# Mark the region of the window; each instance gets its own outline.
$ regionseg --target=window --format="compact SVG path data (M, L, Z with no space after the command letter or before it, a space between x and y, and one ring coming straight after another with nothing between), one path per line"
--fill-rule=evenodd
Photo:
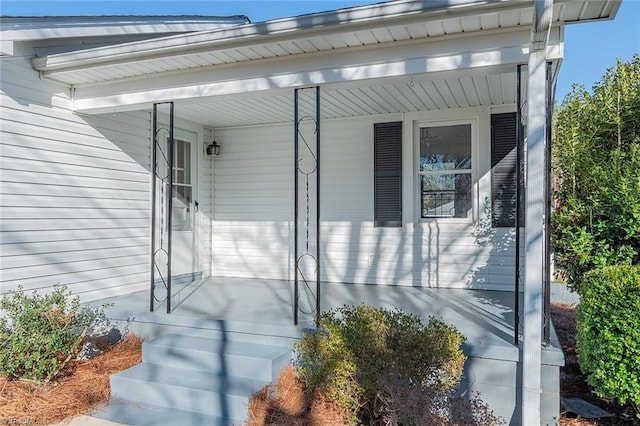
M419 131L419 167L421 218L470 218L472 211L472 161L471 124L459 124L457 125L421 127Z
M187 231L191 230L191 209L192 193L191 170L191 143L176 139L174 146L173 185L172 218L172 229L175 231Z
M374 128L374 227L402 227L402 200L401 196L402 186L401 172L402 154L401 150L402 134L402 122L390 122L386 123L375 123Z

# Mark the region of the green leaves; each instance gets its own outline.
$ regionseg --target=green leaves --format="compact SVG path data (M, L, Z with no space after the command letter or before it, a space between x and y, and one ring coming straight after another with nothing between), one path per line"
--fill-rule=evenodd
M594 387L598 394L616 399L622 404L631 402L636 408L640 407L640 266L612 266L585 273L581 294L581 302L578 307L577 324L577 338L580 368L588 375L588 383Z
M0 375L11 379L24 378L42 382L53 379L60 371L69 357L76 354L83 336L81 332L99 313L81 307L78 297L72 298L65 286L55 286L52 294L40 295L35 291L30 295L24 293L21 287L14 291L4 294L0 300L0 310L4 311L0 316Z
M557 268L565 274L569 284L580 290L583 275L591 269L616 264L638 264L640 260L640 113L640 57L635 54L631 61L626 63L619 61L589 93L583 87L575 86L556 113L554 124L554 174L557 185L555 195L558 207L552 217L553 231L553 245Z

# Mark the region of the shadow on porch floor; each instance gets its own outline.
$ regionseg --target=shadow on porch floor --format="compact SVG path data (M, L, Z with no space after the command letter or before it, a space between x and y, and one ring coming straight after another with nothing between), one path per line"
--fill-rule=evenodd
M444 289L333 283L322 283L321 294L321 309L325 310L346 304L350 305L367 304L378 307L397 308L426 318L433 316L457 327L468 339L464 350L470 355L482 355L478 352L498 351L502 357L511 352L513 361L517 360L518 352L513 343L513 292L458 289ZM293 325L293 283L288 281L239 278L211 277L174 290L171 317L189 317L274 325ZM149 292L145 291L98 301L114 304L106 311L109 317L121 319L130 317L151 316L159 320L167 315L165 303L156 303L154 314L149 312ZM307 315L300 313L301 325L312 324L313 314ZM301 283L301 307L308 312L304 291Z

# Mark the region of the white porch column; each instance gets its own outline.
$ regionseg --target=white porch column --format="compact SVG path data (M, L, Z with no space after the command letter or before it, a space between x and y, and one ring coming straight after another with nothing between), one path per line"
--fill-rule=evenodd
M527 168L525 243L524 317L523 324L522 376L522 425L540 426L541 418L540 408L541 392L541 357L543 310L543 269L545 160L546 116L546 49L551 21L553 0L534 0L534 13L528 67L528 104L526 154Z

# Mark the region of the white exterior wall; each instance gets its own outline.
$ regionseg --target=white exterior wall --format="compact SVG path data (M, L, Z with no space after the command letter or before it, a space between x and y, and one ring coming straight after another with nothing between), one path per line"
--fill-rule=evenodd
M293 125L215 130L216 140L222 145L220 157L214 159L213 222L213 275L282 279L289 279L291 262L293 254L292 240L293 196Z
M513 229L505 228L492 229L484 213L484 205L491 200L490 151L490 109L470 109L466 110L366 117L322 122L321 160L322 280L337 282L512 290L514 281ZM293 124L216 130L216 138L223 146L223 153L215 162L213 242L213 275L284 279L293 279ZM454 220L421 221L418 200L417 155L413 128L422 123L438 124L453 120L468 120L474 124L474 220L463 224ZM403 228L373 228L374 189L373 185L373 123L403 120Z
M206 131L199 128L195 124L185 122L178 120L179 125L187 126L196 131L198 136L197 157L197 174L195 198L198 202L200 206L196 209L195 220L196 232L195 230L196 261L195 266L196 272L202 272L204 278L211 276L212 257L211 246L212 240L211 236L212 228L213 194L212 188L213 188L212 174L213 168L213 158L206 155L205 150L206 145L212 141L212 135L210 130Z
M150 149L151 121L149 112L120 113L95 116L79 116L71 112L71 100L67 88L40 79L27 59L34 53L26 49L24 56L1 59L2 75L0 114L0 289L2 293L22 286L27 290L40 289L44 291L56 284L64 284L85 301L149 289L150 271ZM177 122L176 126L198 134L198 171L200 184L197 189L203 193L196 222L203 226L204 238L199 232L197 265L208 272L210 255L210 225L211 205L210 160L202 154L202 129L190 123Z
M71 103L67 89L39 79L26 57L2 58L0 182L0 277L3 293L22 285L26 290L46 288L58 283L67 285L71 291L87 300L148 288L149 264L149 146L150 122L148 113L117 114L94 117L81 117L70 113Z

